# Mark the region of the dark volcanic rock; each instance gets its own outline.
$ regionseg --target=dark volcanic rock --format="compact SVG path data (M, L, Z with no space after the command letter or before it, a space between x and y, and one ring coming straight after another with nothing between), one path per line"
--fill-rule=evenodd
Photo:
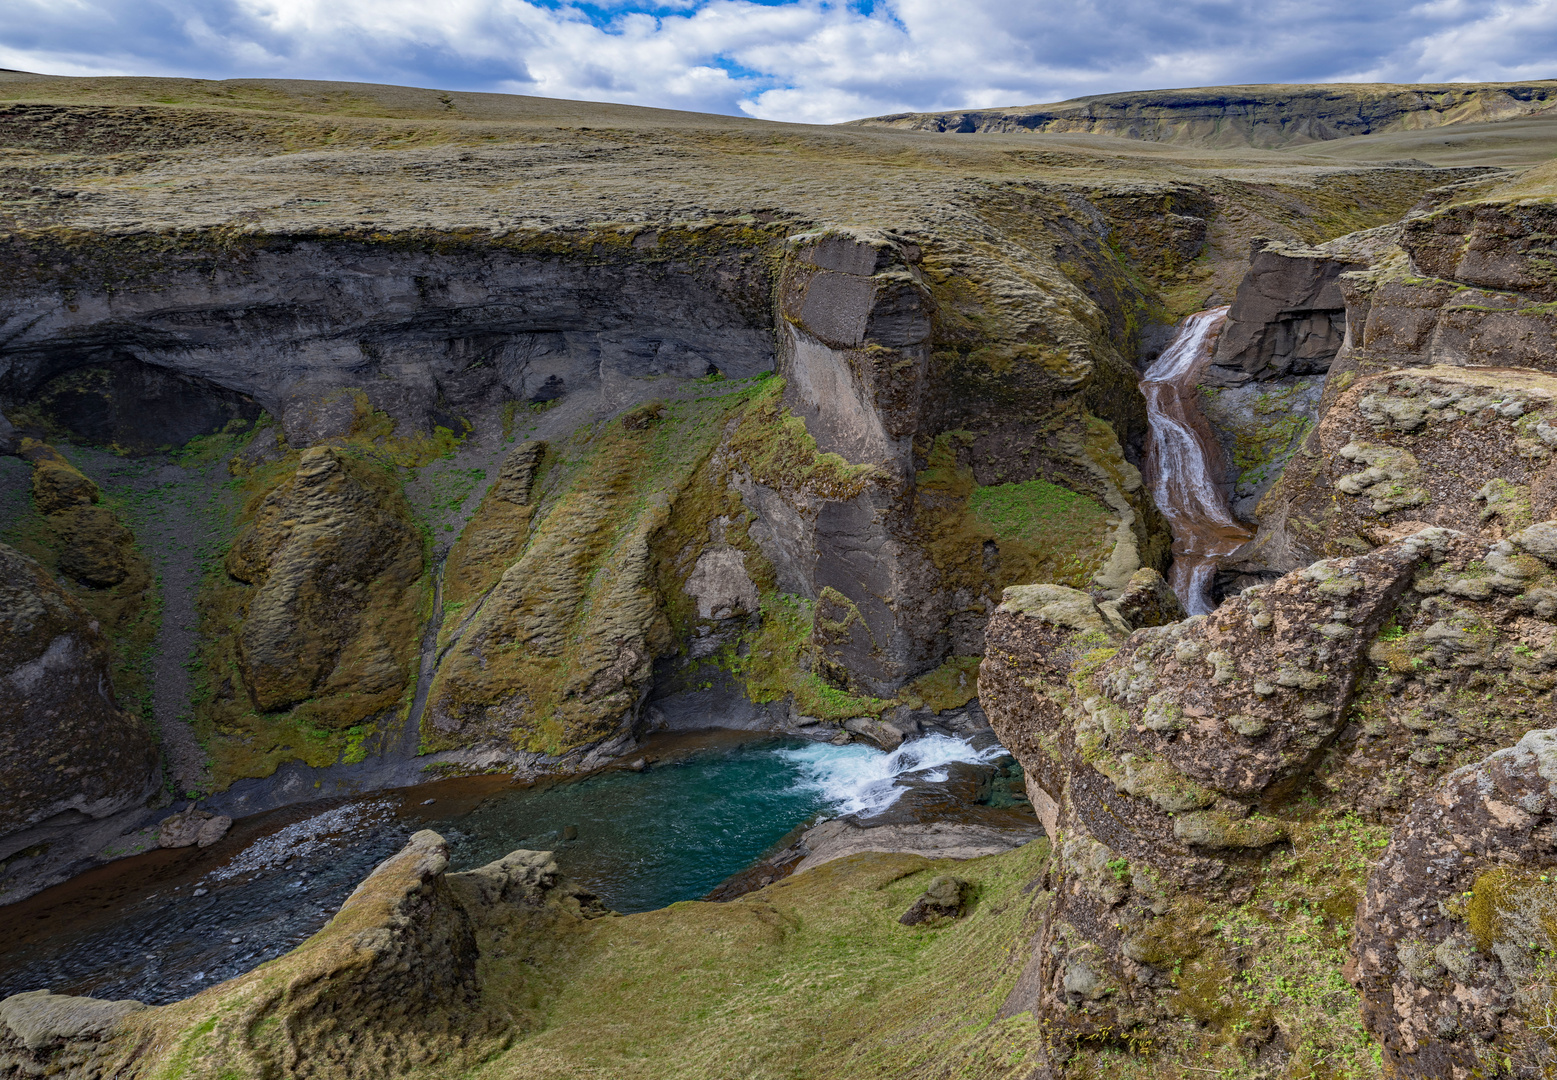
M1240 284L1204 382L1211 385L1237 385L1250 379L1267 380L1326 371L1344 342L1346 305L1338 280L1342 273L1363 268L1365 264L1311 250L1296 249L1262 240L1255 242L1249 270Z
M949 875L939 875L931 881L925 891L900 918L899 922L904 925L932 924L960 917L964 912L971 886L968 881Z
M1469 203L1450 207L1406 223L1401 241L1418 270L1429 276L1496 291L1519 292L1546 302L1557 300L1557 280L1552 271L1552 236L1557 227L1557 210L1547 201L1531 199L1512 202Z
M82 821L104 817L142 804L155 789L159 780L155 747L139 720L117 707L111 690L109 648L95 621L36 564L8 546L0 545L0 668L5 674L0 686L0 838L65 815Z

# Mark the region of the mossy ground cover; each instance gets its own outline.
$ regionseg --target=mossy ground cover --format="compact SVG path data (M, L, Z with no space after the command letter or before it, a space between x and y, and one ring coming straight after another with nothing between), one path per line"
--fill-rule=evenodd
M634 670L687 638L697 616L683 587L718 520L721 537L747 553L749 573L771 591L774 574L744 532L751 518L727 483L733 454L726 448L717 462L714 452L738 433L748 412L776 409L783 381L763 377L737 382L712 380L668 401L649 402L547 447L525 518L528 531L505 567L490 567L448 598L461 606L442 639L450 647L433 689L434 712L466 722L503 723L516 746L557 753L603 735L633 704L624 684L642 676ZM768 438L760 448L814 480L820 468L833 483L847 481L850 469L842 460L818 462L813 441L809 461L784 457L795 439ZM486 505L471 521L455 550L466 551L497 508ZM640 657L625 670L598 680L626 655L628 649ZM446 746L448 736L426 730L425 747Z
M1189 1075L1245 1080L1279 1077L1306 1080L1376 1080L1383 1075L1380 1050L1363 1028L1359 996L1344 974L1350 954L1356 908L1363 896L1367 875L1388 844L1389 829L1351 814L1319 809L1312 799L1301 799L1279 815L1291 841L1265 857L1256 871L1251 898L1238 905L1216 905L1191 896L1170 897L1170 912L1153 921L1147 959L1170 975L1169 1005L1181 1017L1107 1046L1084 1045L1073 1054L1067 1076L1092 1080L1142 1080L1165 1076ZM1119 873L1142 873L1142 869L1123 864Z
M686 902L653 912L584 923L537 969L517 959L489 963L487 993L534 1008L539 1026L472 1075L487 1080L502 1078L747 1078L751 1080L865 1080L872 1077L952 1077L978 1080L1025 1076L1032 1070L1036 1025L1029 1013L1002 1020L996 1015L1026 959L1016 944L1029 938L1044 895L1033 888L1043 873L1048 844L1042 840L1001 855L956 864L902 855L862 855L830 863L728 904ZM938 929L902 926L897 920L937 874L951 872L976 883L970 913Z
M974 518L989 530L1002 549L1002 560L1023 563L1022 569L1012 568L1012 575L1025 580L1043 580L1066 584L1082 584L1100 567L1107 553L1103 546L1112 514L1091 498L1043 479L975 488L969 501ZM1030 571L1024 564L1035 563Z
M932 560L950 582L997 599L1003 587L1031 581L1046 581L1083 588L1105 563L1111 550L1110 524L1115 515L1093 498L1042 478L984 486L976 483L973 469L959 461L959 449L972 445L973 433L953 430L935 438L917 479L919 492L914 519ZM987 565L985 543L994 543L998 556L995 567Z

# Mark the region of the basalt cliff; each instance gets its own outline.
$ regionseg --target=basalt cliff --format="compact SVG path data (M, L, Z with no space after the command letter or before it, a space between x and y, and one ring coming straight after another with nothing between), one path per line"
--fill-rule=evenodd
M918 116L823 128L524 98L331 83L57 78L0 73L0 623L1 627L0 900L12 901L129 852L218 836L229 819L319 797L483 771L530 777L589 771L631 753L648 733L720 724L892 748L949 715L982 714L1018 760L1047 840L969 862L854 853L726 902L614 917L537 851L451 875L442 838L421 832L299 950L171 1006L31 994L0 1001L0 1074L20 1076L608 1076L1550 1076L1557 888L1557 334L1550 84L1143 93L937 126ZM1193 395L1230 508L1253 538L1220 561L1211 614L1189 618L1165 582L1174 538L1142 475L1150 432L1138 378L1190 313L1227 304ZM1462 143L1395 152L1427 128L1494 141L1483 162Z

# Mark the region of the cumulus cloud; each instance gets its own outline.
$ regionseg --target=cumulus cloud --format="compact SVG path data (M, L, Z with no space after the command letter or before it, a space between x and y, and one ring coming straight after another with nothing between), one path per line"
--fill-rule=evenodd
M1557 1L1407 0L1269 0L1259 5L1227 0L959 0L794 0L760 3L749 0L601 0L586 4L538 0L25 0L8 0L0 20L0 66L65 74L122 74L343 79L620 102L822 123L886 112L1024 104L1119 90L1267 82L1503 80L1557 76Z

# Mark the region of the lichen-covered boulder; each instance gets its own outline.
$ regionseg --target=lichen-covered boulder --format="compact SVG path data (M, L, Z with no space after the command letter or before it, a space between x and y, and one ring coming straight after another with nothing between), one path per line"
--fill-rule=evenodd
M1187 613L1166 579L1153 568L1143 567L1135 572L1128 580L1123 591L1116 599L1104 602L1099 608L1106 615L1111 612L1132 628L1166 625L1187 618Z
M410 678L421 618L423 543L393 477L375 465L325 446L304 451L293 474L263 496L230 551L225 566L231 578L250 587L237 598L236 666L255 707L263 712L287 709L313 698L308 719L333 730L348 727L398 703Z
M1149 1033L1189 1014L1225 1041L1288 1022L1227 980L1256 961L1249 948L1302 896L1335 941L1344 942L1370 854L1383 843L1379 824L1404 808L1401 792L1420 791L1457 762L1509 745L1554 710L1557 524L1539 523L1495 543L1434 527L1353 558L1322 561L1226 601L1211 615L1131 630L1109 625L1113 606L1050 585L1011 591L991 625L980 695L993 727L1022 763L1054 846L1042 927L1005 1012L1035 1011L1060 1043ZM1273 870L1310 860L1330 869L1298 886ZM1337 986L1344 954L1330 947L1315 978ZM1337 860L1332 837L1338 827L1355 838L1355 853Z
M972 886L968 881L951 875L937 875L929 884L923 893L898 920L901 924L910 926L923 924L936 925L959 917L963 914Z
M110 679L111 656L108 643L88 613L51 579L39 563L0 543L0 838L69 812L95 819L141 805L156 788L159 777L155 745L140 721L117 706Z
M1007 588L986 630L986 654L979 673L980 702L999 740L1022 763L1028 795L1051 837L1058 830L1058 796L1065 787L1068 722L1066 711L1068 682L1074 668L1095 650L1117 647L1131 629L1121 618L1109 619L1087 593L1061 586L1047 584Z
M1370 877L1366 899L1357 914L1356 979L1363 993L1365 1022L1384 1050L1389 1076L1438 1080L1466 1080L1481 1076L1541 1077L1557 1055L1557 1030L1551 1021L1557 1005L1557 766L1557 729L1529 731L1516 745L1454 772L1415 805L1395 830L1387 854Z

